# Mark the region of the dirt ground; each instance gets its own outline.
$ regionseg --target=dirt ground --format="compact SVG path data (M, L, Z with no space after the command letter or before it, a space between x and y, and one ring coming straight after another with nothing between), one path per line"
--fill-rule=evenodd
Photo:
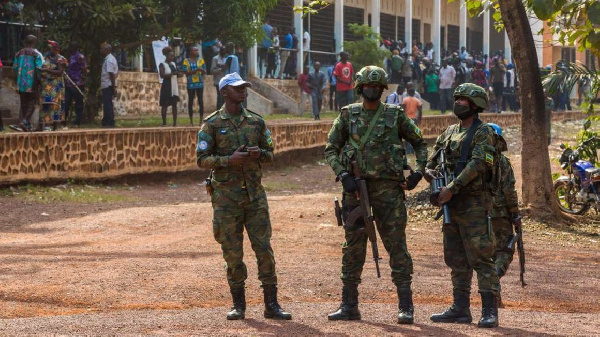
M367 260L360 292L362 322L327 322L326 314L338 307L341 288L339 277L343 231L335 223L332 200L341 191L329 167L318 157L306 156L293 165L266 169L264 184L268 191L279 282L281 304L295 316L289 323L262 319L262 296L256 274L256 264L248 241L245 247L249 278L247 282L248 312L244 321L228 322L224 316L231 304L220 249L213 238L211 224L212 210L203 185L204 172L130 179L85 185L69 184L53 186L49 193L78 188L105 196L105 202L45 202L35 186L4 189L0 196L3 211L0 218L0 335L48 335L52 334L103 335L316 335L349 336L376 335L441 336L516 335L523 336L600 335L600 251L597 215L570 226L541 224L526 220L524 227L525 247L527 251L527 288L520 287L517 256L502 283L504 309L500 309L501 328L483 331L474 325L436 324L429 321L429 315L444 309L451 301L450 271L443 262L440 223L433 220L435 210L416 198L416 193L428 188L423 181L409 196L408 246L414 260L413 282L416 324L407 327L395 324L397 297L390 278L387 254L382 253L382 279L376 279L373 262ZM507 137L518 181L520 176L518 131L507 129ZM473 314L478 320L480 302L478 294L472 293ZM557 143L567 140L558 137L551 148L551 157L557 157ZM574 128L569 123L558 125L556 130Z

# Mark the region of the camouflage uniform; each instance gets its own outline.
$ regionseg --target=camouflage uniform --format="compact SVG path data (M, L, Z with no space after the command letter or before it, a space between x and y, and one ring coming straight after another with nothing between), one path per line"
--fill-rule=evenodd
M245 227L256 256L258 265L258 277L264 286L277 284L274 255L270 242L272 232L265 191L261 183L262 174L261 163L272 162L274 157L272 139L264 121L261 116L243 108L240 117L232 117L223 105L221 109L208 116L198 134L197 153L197 164L202 168L211 169L213 173L211 181L214 191L211 199L213 207L213 231L216 241L220 243L227 266L227 278L231 288L243 288L247 277L247 270L243 260L243 231ZM229 165L228 158L240 145L257 146L261 149L261 157L256 160L248 160L244 165Z
M496 247L494 255L496 270L500 272L499 277L503 276L508 268L513 259L514 250L509 248L508 245L514 234L513 230L513 226L510 220L511 214L518 214L518 199L515 187L516 182L511 164L507 156L501 155L499 163L500 165L500 178L501 186L494 198L494 206L491 214L493 227L496 240Z
M451 275L454 290L465 293L470 292L473 269L477 272L478 284L480 293L492 293L496 297L499 293L499 281L495 271L492 257L494 253L494 234L488 226L488 214L492 207L492 196L487 186L494 163L497 143L494 130L486 124L482 123L475 132L470 149L470 157L463 171L447 186L453 194L452 199L447 203L450 209L451 224L443 227L444 239L444 258L446 263L451 269ZM434 153L441 148L446 152L447 166L448 170L453 171L460 158L462 145L468 129L462 129L460 123L450 126L437 138ZM426 167L430 169L439 169L436 162L431 157Z
M390 255L390 263L392 280L399 287L410 287L413 272L412 259L407 249L405 230L407 215L404 203L404 192L400 185L404 180L403 170L405 153L402 143L403 138L413 145L416 153L418 169L423 173L427 155L427 147L419 129L405 114L401 107L395 105L380 103L378 110L365 110L361 102L343 107L340 114L333 123L325 150L326 159L337 176L343 171L352 172L351 159L356 158L362 176L367 182L369 197L378 231L385 248ZM366 254L367 236L356 227L345 231L345 242L342 249L343 253L341 278L344 284L359 284ZM344 219L355 208L361 206L354 194L344 192L343 197ZM356 143L360 142L362 136L367 133L371 120L379 113L380 115L361 151L351 144L351 139Z

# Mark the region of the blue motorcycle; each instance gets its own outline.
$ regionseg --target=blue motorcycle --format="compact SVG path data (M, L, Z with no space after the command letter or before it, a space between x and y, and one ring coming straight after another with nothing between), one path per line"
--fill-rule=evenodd
M554 181L554 191L559 202L559 206L562 211L570 214L583 215L592 207L600 214L600 168L598 168L588 161L583 160L579 160L580 153L585 149L592 149L594 154L596 149L595 145L599 141L594 137L583 142L575 150L567 148L562 143L560 146L563 151L559 159L561 167L568 175L560 177Z

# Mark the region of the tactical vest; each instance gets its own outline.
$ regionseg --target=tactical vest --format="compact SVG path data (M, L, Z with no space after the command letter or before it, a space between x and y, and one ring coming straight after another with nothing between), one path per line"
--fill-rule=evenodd
M341 160L348 171L352 172L351 162L356 160L362 176L366 179L382 179L398 181L404 181L403 169L406 162L404 149L398 123L400 110L398 106L382 103L376 113L369 119L367 113L364 109L362 103L348 105L349 139L342 151Z
M493 160L492 168L483 176L471 182L464 187L464 190L471 194L478 194L482 191L487 191L493 195L495 195L500 187L501 170L499 160L502 151L506 150L506 144L503 138L494 132L496 141L495 144L496 145L492 160ZM462 144L466 137L466 133L459 137L460 131L460 125L456 124L449 127L443 145L446 152L446 156L448 164L448 169L453 172L453 177L457 176L460 172L455 172L455 168L459 161L461 156ZM473 147L472 142L469 148L469 153L467 157L467 162L471 159ZM477 129L488 125L483 122Z

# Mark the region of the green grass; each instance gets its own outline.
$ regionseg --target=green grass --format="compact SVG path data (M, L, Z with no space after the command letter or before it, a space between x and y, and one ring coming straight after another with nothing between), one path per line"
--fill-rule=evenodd
M83 204L103 202L107 203L129 201L136 201L136 198L107 193L108 188L104 188L96 186L73 184L68 183L64 185L60 185L56 187L50 187L35 185L27 185L9 188L0 189L0 196L13 197L22 199L33 202L44 203L44 204L58 202L79 203ZM109 189L116 189L112 187Z
M263 187L264 187L266 191L270 192L281 191L290 191L299 189L301 186L293 182L285 181L263 181Z

